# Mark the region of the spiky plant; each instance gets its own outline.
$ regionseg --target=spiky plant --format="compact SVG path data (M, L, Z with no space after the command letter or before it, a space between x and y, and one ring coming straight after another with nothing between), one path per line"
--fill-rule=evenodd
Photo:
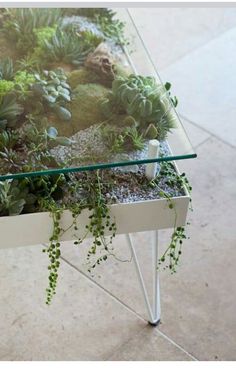
M13 79L14 75L14 70L13 63L12 59L7 57L1 60L0 61L0 79L4 80L8 80L9 81Z
M45 40L43 48L46 56L47 56L48 61L53 62L62 62L77 65L81 65L84 61L91 49L87 44L84 44L82 39L77 34L73 32L67 33L64 32L59 29L58 28L56 32L53 36L50 41Z
M18 116L23 113L23 108L18 104L14 95L10 94L1 97L0 100L0 130L5 128L8 127L15 128Z
M50 27L60 23L61 11L60 9L52 8L12 8L8 10L8 20L5 22L4 27L6 34L12 41L16 42L17 48L22 55L36 45L36 37L34 31L36 29L46 27Z

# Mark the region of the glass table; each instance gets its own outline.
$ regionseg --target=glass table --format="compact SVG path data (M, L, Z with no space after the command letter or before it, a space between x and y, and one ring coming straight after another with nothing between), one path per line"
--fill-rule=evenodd
M171 95L171 86L169 82L163 84L139 35L131 16L127 9L117 9L115 14L110 10L100 8L62 9L39 8L33 9L0 9L0 181L47 175L62 174L100 169L125 167L131 173L136 165L146 165L146 176L155 177L156 163L195 158L196 154L190 142L176 110L177 98ZM185 225L190 196L185 188L186 193L172 198L175 216L171 210L167 199L156 199L127 204L111 204L111 212L117 223L117 233L126 235L147 309L149 321L152 325L157 325L160 320L159 274L157 268L158 255L157 244L158 240L157 231L154 232L153 251L153 307L150 303L137 256L130 236L130 232L149 231ZM36 212L18 216L0 217L0 248L45 243L49 240L52 230L52 223L49 212ZM73 240L74 235L68 226L71 222L71 213L65 209L62 215L61 222L66 232L60 240ZM80 225L85 226L89 216L86 209L79 216Z

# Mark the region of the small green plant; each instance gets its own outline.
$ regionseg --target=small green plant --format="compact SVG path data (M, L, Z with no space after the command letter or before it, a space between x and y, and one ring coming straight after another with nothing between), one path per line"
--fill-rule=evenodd
M114 13L109 13L109 15L99 14L95 17L96 21L104 35L109 39L111 39L117 43L118 44L126 44L127 42L124 35L124 27L125 27L124 23L117 19L113 19Z
M0 80L5 80L10 81L13 79L14 75L14 71L13 62L11 58L7 57L7 58L0 60Z
M0 98L0 130L5 128L7 127L16 128L17 124L17 120L19 116L23 113L23 107L17 103L16 98L14 95L9 94Z
M167 134L175 124L175 115L169 98L169 94L165 87L157 83L155 79L151 77L146 77L134 75L130 75L129 77L119 77L114 80L112 84L112 92L103 103L102 106L104 113L108 118L115 114L126 114L132 117L137 124L138 131L149 138L151 135L159 140L163 140L166 138Z
M18 215L22 212L24 207L27 203L29 204L35 200L33 194L29 194L27 187L21 187L18 182L19 181L13 180L7 180L5 181L0 181L0 216L11 216Z
M78 66L83 64L84 61L91 49L87 44L84 44L82 39L77 33L73 32L66 33L58 28L56 32L50 40L45 40L43 44L43 50L45 54L48 61L51 62L61 62L71 64Z
M11 41L15 42L18 50L22 55L32 50L36 45L37 39L36 41L35 29L40 29L46 27L51 27L55 25L55 24L60 25L61 10L54 8L12 8L7 10L7 19L4 24L4 29L7 36Z
M35 75L31 73L29 73L25 71L19 71L15 74L14 79L14 87L20 99L24 100L29 96L31 87L36 81Z
M5 80L0 80L0 98L9 93L12 91L13 91L14 87L14 82Z
M70 102L71 100L70 91L70 87L67 82L67 77L62 69L59 69L50 71L44 70L42 76L38 74L34 75L36 82L32 87L32 91L34 95L41 99L48 108L53 110L60 119L65 120L71 120L71 114L69 110L64 107L65 103Z
M17 131L7 131L3 130L5 131L0 132L0 152L4 150L4 148L11 149L13 149L19 139L19 133L18 135Z

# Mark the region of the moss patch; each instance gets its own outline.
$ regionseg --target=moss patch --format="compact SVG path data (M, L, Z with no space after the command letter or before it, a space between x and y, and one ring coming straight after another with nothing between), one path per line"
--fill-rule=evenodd
M77 86L73 93L73 97L71 103L68 103L67 107L70 111L72 115L71 120L67 121L63 121L59 120L56 116L52 115L50 117L50 121L58 130L60 135L69 136L73 135L80 130L85 129L89 127L94 124L99 123L104 121L104 116L101 110L100 103L101 105L100 99L105 97L109 90L103 86L98 84L85 84Z
M110 87L112 82L107 80L102 79L100 75L95 72L86 68L80 68L82 69L75 70L71 72L68 76L68 82L70 85L72 89L74 89L80 84L89 84L93 83L97 84L101 84L105 86Z

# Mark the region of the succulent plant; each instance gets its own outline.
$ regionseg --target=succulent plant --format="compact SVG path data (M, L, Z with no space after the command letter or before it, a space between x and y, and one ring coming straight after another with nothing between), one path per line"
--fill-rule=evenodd
M109 117L114 114L126 114L133 117L139 130L145 134L149 138L157 138L160 140L164 140L167 134L175 124L175 116L172 105L170 101L169 94L164 86L157 83L153 77L146 77L135 75L131 75L128 77L119 77L114 80L112 84L112 92L108 95L107 99L103 101L102 106L105 115Z
M7 57L1 60L0 61L0 80L5 80L10 81L13 79L14 75L14 70L13 63L12 59Z
M7 37L11 39L14 42L16 42L16 46L19 52L23 54L31 50L35 46L36 42L36 38L34 30L38 28L49 27L60 24L61 11L60 9L52 8L9 8L7 11L7 15L8 19L4 23L4 27Z
M18 215L22 212L27 200L28 191L27 187L22 190L18 187L18 182L16 181L11 180L7 180L5 181L0 181L0 215L3 216L8 216Z
M5 127L15 128L18 116L23 113L23 107L17 103L15 95L9 94L0 98L0 130L7 128Z
M58 28L55 33L50 40L45 40L43 44L43 49L45 53L46 57L49 62L62 62L72 64L77 66L83 64L84 61L91 49L88 45L83 43L83 39L75 32L71 32L67 33L63 31Z
M60 119L65 120L70 120L72 114L62 105L71 101L70 91L70 87L67 83L67 77L62 69L56 69L58 70L50 71L44 70L42 77L36 73L35 76L36 83L32 85L32 90L34 94L43 100L47 107L53 110Z
M19 134L15 131L9 131L3 130L5 131L0 132L0 152L5 149L5 148L10 149L14 148L19 138Z
M7 94L11 92L14 88L14 83L11 81L4 80L0 80L0 97L2 97Z

